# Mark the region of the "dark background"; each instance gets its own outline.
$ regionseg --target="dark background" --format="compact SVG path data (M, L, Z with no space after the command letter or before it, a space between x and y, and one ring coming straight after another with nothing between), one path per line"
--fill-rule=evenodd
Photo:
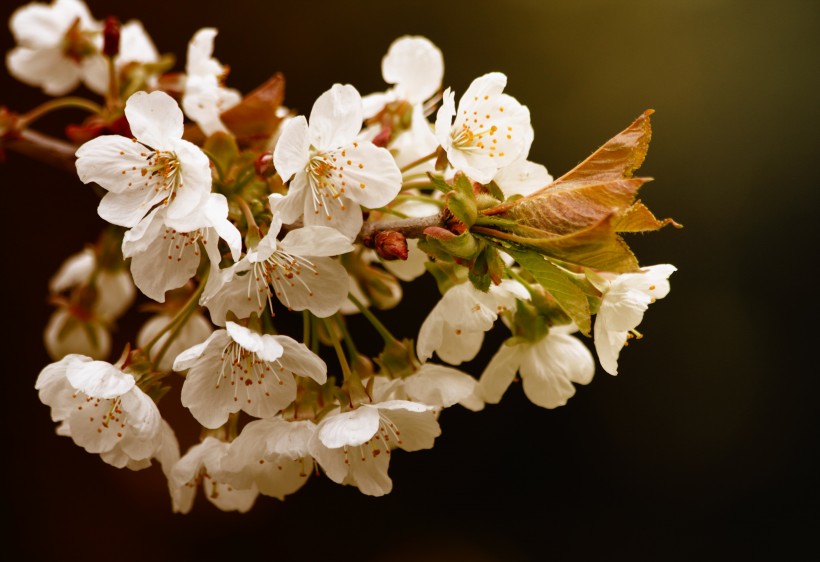
M391 41L402 34L424 34L443 49L446 85L461 94L473 78L492 70L508 74L508 92L530 108L536 137L529 157L560 176L648 108L655 108L653 141L641 173L656 179L642 190L642 198L659 217L671 216L686 226L628 239L642 264L674 263L671 295L651 307L641 327L646 339L622 352L618 378L600 371L565 407L547 411L530 404L516 386L497 405L475 414L456 406L441 414L442 434L431 451L395 454L390 469L395 489L387 497L371 498L319 476L284 502L261 496L249 514L221 513L200 495L190 515L174 515L159 467L135 473L116 470L59 436L32 385L47 362L41 334L48 317L47 282L64 258L95 238L103 224L95 212L96 196L78 180L14 153L0 167L3 198L4 286L5 493L4 554L46 559L181 560L254 556L270 560L359 560L369 562L425 560L523 561L609 559L654 560L793 559L800 550L817 557L818 503L817 375L815 314L817 181L820 6L810 1L749 2L740 0L503 2L174 2L151 0L117 3L89 1L95 17L140 18L161 52L175 53L182 71L187 41L200 26L217 26L216 57L232 67L228 84L246 93L278 70L287 78L286 104L304 113L333 82L351 82L363 93L384 89L379 63ZM431 304L428 280L406 288L405 303L384 318L400 334L413 337ZM45 100L39 91L16 82L0 71L0 103L22 112ZM499 325L473 369L475 375L506 333ZM172 394L161 403L171 417L184 415ZM127 328L146 317L138 313L125 320L117 338L128 338ZM0 21L22 2L11 1L0 6ZM10 32L0 33L3 53L13 45Z

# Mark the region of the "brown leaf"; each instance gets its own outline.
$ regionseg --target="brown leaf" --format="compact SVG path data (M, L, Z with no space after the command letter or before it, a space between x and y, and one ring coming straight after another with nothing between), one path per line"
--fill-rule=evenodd
M576 167L547 186L525 197L482 211L487 221L478 220L479 229L472 229L476 233L535 249L546 256L577 265L619 272L638 270L638 261L618 233L656 230L668 224L678 225L671 219L659 220L641 203L636 201L638 190L652 178L632 178L633 174L645 158L651 136L650 115L654 112L648 109L628 127L613 137Z

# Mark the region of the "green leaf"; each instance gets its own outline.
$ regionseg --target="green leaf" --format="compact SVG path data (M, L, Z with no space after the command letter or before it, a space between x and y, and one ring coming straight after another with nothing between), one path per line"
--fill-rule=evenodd
M564 311L575 323L583 334L589 336L591 328L591 316L589 304L585 292L563 271L542 256L534 252L505 248L505 251L511 255L542 287L552 295Z
M434 188L443 193L447 193L452 190L452 186L445 181L442 177L429 172L426 173L430 181Z
M449 193L447 200L447 207L458 220L468 227L474 224L478 215L478 209L474 191L471 181L463 174L459 173L455 178L454 187L455 189Z

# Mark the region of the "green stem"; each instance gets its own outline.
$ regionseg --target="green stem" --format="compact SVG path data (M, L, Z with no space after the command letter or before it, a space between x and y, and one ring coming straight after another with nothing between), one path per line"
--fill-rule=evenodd
M393 343L398 341L382 323L370 312L368 308L361 303L352 293L348 293L348 297L364 316L373 326L387 344Z
M416 160L411 162L400 169L401 172L403 173L423 163L436 157L438 153L438 150L436 150L431 153Z
M22 116L18 123L18 128L22 130L38 119L55 110L66 108L75 108L82 109L94 114L102 114L103 108L94 102L80 97L65 97L47 101L31 110Z
M349 364L342 348L339 340L332 336L333 330L328 320L323 318L322 321L326 330L330 336L331 341L341 367L344 381L350 381L353 377L353 373L350 368Z
M434 183L427 181L417 181L415 182L409 182L403 183L401 189L402 191L412 189L435 188Z
M199 299L205 287L210 270L206 269L204 274L197 288L185 304L175 315L143 348L146 354L150 354L152 348L164 334L172 330L173 332L156 357L153 362L158 365L162 355L167 351L167 347L195 309L196 309L199 303ZM176 324L180 324L179 329Z
M406 195L402 194L397 196L393 201L395 203L406 201L418 201L433 204L442 209L445 205L444 201L439 200L429 196L421 195Z
M340 328L347 350L348 354L351 358L351 360L355 360L359 353L346 325L343 315L336 312L335 317Z

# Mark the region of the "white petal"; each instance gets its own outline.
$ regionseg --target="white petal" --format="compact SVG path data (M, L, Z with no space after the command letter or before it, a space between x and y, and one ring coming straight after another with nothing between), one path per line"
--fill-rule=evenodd
M226 322L226 329L231 338L245 349L255 354L261 359L265 361L274 361L282 356L284 350L275 336L253 332L247 328L230 321Z
M149 152L145 147L131 139L118 135L104 135L95 138L83 144L76 152L77 159L76 167L80 180L86 183L94 182L110 192L120 193L139 189L146 183L142 172L146 165L146 157Z
M453 118L456 114L455 95L449 87L443 92L442 105L438 108L435 124L435 134L440 146L448 150L452 143L452 139L451 134Z
M415 409L405 408L394 408L390 409L381 409L383 416L388 419L399 432L396 437L397 441L397 446L407 451L414 451L432 448L435 438L441 434L440 427L436 419L436 414L432 409L419 411Z
M39 49L30 49L26 47L17 47L8 52L6 60L9 73L22 82L35 87L41 87L45 93L54 96L61 96L68 93L79 85L81 72L80 67L64 57L59 47Z
M296 375L309 377L320 384L324 384L327 380L327 367L325 362L302 343L298 342L287 336L273 336L282 347L284 352L277 362L282 367Z
M402 177L393 157L386 148L378 147L369 142L359 142L344 146L343 151L334 153L337 159L337 171L332 180L338 190L344 193L349 199L369 208L378 208L391 202L401 189ZM345 187L341 184L342 180L346 183Z
M87 248L71 256L64 261L58 270L49 281L49 291L56 293L62 292L68 289L88 282L96 266L96 258L92 249Z
M449 407L460 402L472 394L476 385L476 380L471 376L461 371L446 366L425 363L418 372L404 379L404 389L412 399L432 406Z
M131 130L135 137L141 142L156 150L170 150L174 148L173 141L181 139L183 132L183 114L176 101L166 93L159 91L149 93L140 90L128 98L124 111Z
M397 39L392 43L386 55L382 61L382 74L385 81L396 85L397 94L411 103L415 104L420 103L432 97L441 86L444 69L443 56L439 48L423 36L405 36Z
M320 150L330 150L345 146L353 141L361 129L363 120L363 110L360 93L351 85L334 84L332 88L321 95L314 104L309 119L309 135L310 143Z
M525 159L520 159L500 169L493 180L500 188L505 196L519 195L526 196L547 186L553 181L553 177L550 175L545 166L530 161Z
M363 449L351 451L348 456L350 464L350 478L351 482L345 481L345 483L354 483L362 493L370 496L379 497L389 493L392 489L392 482L387 473L390 456L384 453L373 456L370 450Z
M360 445L371 439L379 429L379 410L373 407L365 405L354 410L327 417L320 423L317 429L318 438L324 446L332 449L346 446L350 447Z
M307 122L304 116L297 116L284 123L273 153L274 165L283 181L288 181L295 173L304 171L309 161L310 156L309 152L310 142Z
M238 262L242 249L242 241L241 234L234 224L227 219L229 209L227 199L224 195L217 193L209 193L208 197L205 204L205 214L208 220L220 238L224 240L230 249L233 260ZM219 261L216 261L215 265L219 266Z
M135 380L133 376L118 369L109 363L102 361L92 361L90 362L75 362L69 365L66 371L66 376L73 387L91 397L105 399L119 397L135 386Z
M333 259L325 257L311 258L312 267L304 266L299 272L295 271L292 279L287 278L278 268L274 272L272 285L280 301L290 310L309 310L315 315L321 318L325 318L337 312L347 297L348 291L348 277L345 268Z
M229 337L226 330L216 330L204 341L189 348L179 354L174 361L173 370L181 372L192 367L203 354L207 351L209 347L213 348L222 349L229 343Z
M336 256L353 251L355 247L348 238L333 228L322 226L311 226L290 230L281 242L281 249L293 255L308 256Z
M100 217L113 224L130 228L136 226L155 204L159 203L164 197L164 193L156 192L152 189L143 189L135 191L126 191L121 193L109 192L101 200L97 210Z
M520 366L523 356L530 353L530 346L526 344L513 346L502 345L487 365L479 381L480 396L485 402L495 404L499 402L513 380Z

